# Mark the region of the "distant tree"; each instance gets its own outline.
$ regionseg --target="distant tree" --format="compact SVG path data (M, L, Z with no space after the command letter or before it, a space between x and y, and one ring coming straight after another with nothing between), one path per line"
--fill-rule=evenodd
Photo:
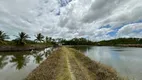
M35 41L39 42L37 41L41 42L45 40L43 40L44 38L44 36L40 33L39 33L34 37L36 37Z
M22 45L26 44L26 41L29 37L30 39L29 35L24 32L20 32L19 35L18 35L16 40L14 40L18 42L17 43Z
M51 41L50 37L46 37L45 39L46 43L48 42L52 42Z
M5 31L0 31L0 41L4 41L5 39L9 39L9 38L8 34L7 36L6 33L3 32Z
M64 40L62 38L58 38L57 37L56 42L60 43Z
M49 41L51 42L52 41L52 37L49 37Z

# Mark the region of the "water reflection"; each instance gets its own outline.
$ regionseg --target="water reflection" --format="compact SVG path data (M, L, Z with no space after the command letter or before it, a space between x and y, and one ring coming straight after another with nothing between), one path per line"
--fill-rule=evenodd
M142 70L141 72L142 68L142 57L141 59L142 55L142 48L138 48L126 47L112 47L94 46L90 48L87 47L83 49L84 48L77 48L77 49L82 51L89 57L93 60L95 60L99 62L107 65L112 67L122 76L128 77L131 80L142 80Z
M74 49L78 50L82 52L86 52L84 51L88 50L92 48L92 46L85 46L81 45L83 46L79 45L74 45L76 46L69 46L72 48L76 48Z
M37 51L23 52L0 52L0 80L22 80L37 66L44 60L49 56L52 51L52 48L48 48L46 49L41 51Z
M44 58L43 59L44 54L35 54L33 55L37 64L39 64Z
M0 69L4 69L2 68L4 67L9 63L5 61L8 59L6 55L0 55Z
M19 70L25 66L26 66L29 61L29 56L27 55L13 55L10 61L11 63L15 63L13 65L13 67L16 67L16 69L20 69Z

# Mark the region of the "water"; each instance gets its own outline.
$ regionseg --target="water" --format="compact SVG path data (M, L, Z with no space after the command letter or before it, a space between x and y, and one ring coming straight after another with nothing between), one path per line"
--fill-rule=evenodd
M85 54L86 55L91 58L91 59L107 65L112 67L122 76L127 77L131 80L142 80L142 48L125 47L109 47L105 46L107 47L91 46L79 46L74 48L78 49L80 51L84 52Z
M142 80L142 48L122 47L107 47L89 46L76 46L75 48L82 52L93 60L95 60L99 62L107 65L112 67L122 76L128 77L129 78L133 80ZM0 80L22 80L34 69L44 60L49 56L51 52L51 48L48 48L42 51L21 52L0 52Z
M49 56L52 50L52 48L48 48L46 49L41 51L37 51L23 52L0 52L0 80L24 80L32 70L36 68L39 64Z

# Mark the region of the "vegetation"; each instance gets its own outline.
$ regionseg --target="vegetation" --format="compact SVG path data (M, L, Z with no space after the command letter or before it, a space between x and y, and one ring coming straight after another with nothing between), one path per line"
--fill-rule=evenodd
M6 35L7 34L3 32L5 31L0 31L0 43L5 44L4 40L5 42L5 39L9 39L9 37L10 36Z
M44 35L43 35L40 33L39 33L35 36L35 40L29 40L29 38L30 38L28 34L24 32L20 32L18 35L17 37L16 35L16 39L9 41L5 39L9 39L9 36L7 35L6 34L4 31L0 31L0 45L23 45L21 46L26 45L38 45L36 44L41 45L55 45L59 44L68 45L91 45L106 46L116 46L120 44L142 44L142 38L121 38L110 40L105 40L97 42L96 42L89 40L88 40L84 38L75 38L68 40L61 38L54 39L54 38L46 36L44 39Z
M60 43L64 44L65 45L94 45L94 42L86 39L84 38L74 38L70 40L60 39Z
M20 32L16 39L14 41L18 44L22 45L26 44L26 40L31 37L27 36L29 35L24 32Z
M41 42L45 40L43 40L44 38L44 36L40 33L39 32L36 36L36 37L35 41L39 42L37 41Z
M106 46L104 45L109 46L115 46L121 44L142 44L142 39L140 38L119 38L117 39L109 40L99 41L101 42L96 42L96 45L101 45Z
M26 80L121 80L121 79L113 69L102 65L102 64L95 62L91 60L87 57L81 53L73 49L64 47L60 47L57 51L54 51L44 62L31 73L29 75Z

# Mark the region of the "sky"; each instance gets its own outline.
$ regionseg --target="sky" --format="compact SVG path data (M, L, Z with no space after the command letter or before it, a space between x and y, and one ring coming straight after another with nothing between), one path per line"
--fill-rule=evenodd
M49 36L55 38L63 38L70 39L76 37L82 37L87 39L96 41L113 39L123 37L129 38L130 37L138 38L142 38L142 0L0 0L0 30L2 30L6 32L12 38L14 38L14 35L18 35L18 33L22 31L25 32L30 35L32 39L34 39L34 35L38 33L41 33L45 35L45 36Z

